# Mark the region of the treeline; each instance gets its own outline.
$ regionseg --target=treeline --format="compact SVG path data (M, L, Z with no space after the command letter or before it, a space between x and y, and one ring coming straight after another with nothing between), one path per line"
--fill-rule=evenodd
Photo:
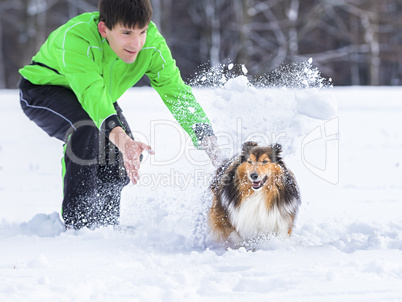
M319 69L323 77L332 78L334 85L402 85L402 0L196 0L152 0L154 11L154 21L167 40L185 79L189 80L201 66L206 68L224 63L245 64L250 75L256 78L263 76L282 64L305 61L313 57L313 65ZM50 32L71 18L83 12L97 10L97 0L0 0L0 88L16 88L19 80L18 68L28 63Z

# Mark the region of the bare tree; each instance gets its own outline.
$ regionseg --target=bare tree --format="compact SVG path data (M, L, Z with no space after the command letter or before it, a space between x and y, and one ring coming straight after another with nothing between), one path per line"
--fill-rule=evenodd
M2 89L6 88L6 76L4 64L3 47L2 43L3 44L2 24L0 21L0 89Z
M373 1L368 8L369 10L363 14L362 13L361 19L362 25L364 32L364 39L368 47L368 60L370 72L370 85L380 85L380 53L379 30L379 13L380 5L375 1Z

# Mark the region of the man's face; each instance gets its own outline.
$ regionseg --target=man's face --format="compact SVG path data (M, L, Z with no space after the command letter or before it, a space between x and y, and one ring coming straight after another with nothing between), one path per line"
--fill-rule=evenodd
M105 23L101 21L98 25L98 28L101 35L108 40L110 46L117 56L126 63L133 63L136 59L139 52L142 48L145 43L146 39L148 26L141 28L136 27L134 28L128 28L120 24L115 25L112 30L106 27Z

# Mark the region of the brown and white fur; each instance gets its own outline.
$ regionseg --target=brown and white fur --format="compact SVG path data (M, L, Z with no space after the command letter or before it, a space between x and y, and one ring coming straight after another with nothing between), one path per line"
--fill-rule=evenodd
M237 247L248 240L262 236L277 235L288 238L291 234L295 219L301 202L298 188L294 175L285 165L280 155L282 149L281 145L277 144L261 148L256 142L244 142L241 155L228 160L218 169L210 187L213 194L213 204L209 213L209 225L215 239L230 247Z

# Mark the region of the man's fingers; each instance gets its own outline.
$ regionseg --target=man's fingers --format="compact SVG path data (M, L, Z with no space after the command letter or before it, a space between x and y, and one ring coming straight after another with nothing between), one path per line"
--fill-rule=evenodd
M135 165L131 163L125 163L125 168L128 176L130 180L133 184L137 184L137 183L139 179L139 172L138 172L140 165Z
M138 181L139 179L139 171L137 170L133 170L132 174L133 172L133 177L135 181L135 185Z
M155 154L155 153L152 148L152 147L144 143L141 143L141 154L143 150L147 151L150 154Z
M150 147L151 148L147 149L147 152L152 155L156 154L155 153L155 151Z

